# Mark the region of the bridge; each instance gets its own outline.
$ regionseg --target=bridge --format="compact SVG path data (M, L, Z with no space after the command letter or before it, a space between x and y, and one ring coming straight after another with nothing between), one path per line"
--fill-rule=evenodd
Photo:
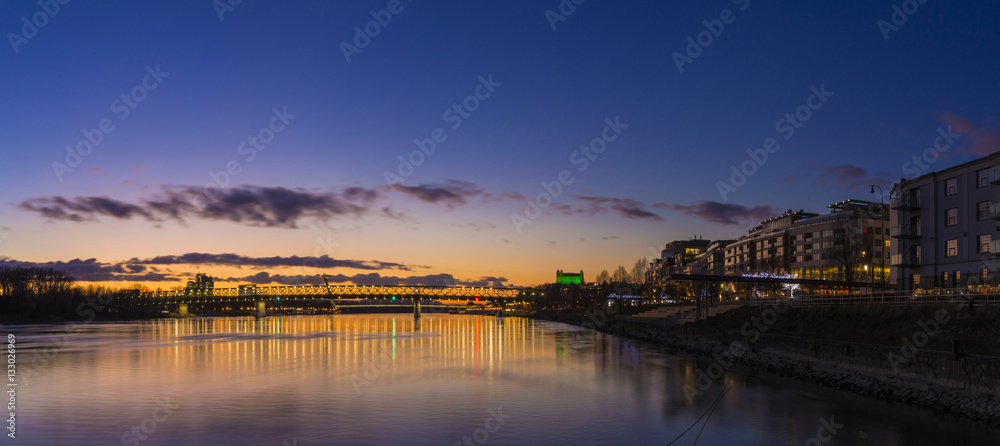
M413 304L415 315L420 315L420 300L463 300L467 301L480 300L501 303L533 299L541 294L537 290L520 288L498 287L432 286L384 285L314 285L262 286L244 285L239 287L227 288L193 289L170 291L148 291L132 296L133 304L146 305L176 305L179 315L186 316L188 304L201 303L255 302L258 316L264 316L267 301L286 299L384 299L395 298L411 300Z

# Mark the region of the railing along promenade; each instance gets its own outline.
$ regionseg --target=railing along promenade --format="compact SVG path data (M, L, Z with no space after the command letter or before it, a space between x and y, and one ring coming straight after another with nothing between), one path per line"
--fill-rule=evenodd
M888 293L857 294L839 295L798 295L794 297L756 298L745 301L747 305L767 305L779 302L796 305L912 305L949 303L956 304L967 304L971 301L976 305L1000 305L1000 292L975 292L965 288L924 290L915 293L903 291Z

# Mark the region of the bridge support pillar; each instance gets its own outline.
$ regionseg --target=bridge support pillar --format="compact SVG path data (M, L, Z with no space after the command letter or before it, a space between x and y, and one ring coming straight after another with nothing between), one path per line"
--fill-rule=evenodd
M261 301L256 301L256 317L265 317L266 315L266 301L260 300Z
M179 317L188 317L189 315L188 308L188 304L186 303L179 303L177 313Z
M417 318L421 317L421 314L420 299L415 297L413 300L414 304L414 317Z

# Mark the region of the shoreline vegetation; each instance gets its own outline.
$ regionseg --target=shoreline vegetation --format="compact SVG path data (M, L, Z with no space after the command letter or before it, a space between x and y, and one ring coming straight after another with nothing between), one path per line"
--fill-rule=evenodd
M156 309L149 306L128 305L129 297L136 297L144 289L140 283L118 288L96 285L79 285L71 275L51 268L2 266L0 270L0 323L7 324L75 322L98 320L146 319L158 316Z
M1000 333L997 329L1000 308L988 307L973 310L948 304L903 306L890 308L855 305L820 307L741 307L702 322L683 325L664 325L634 317L619 315L613 310L586 311L582 309L544 310L533 313L532 318L581 326L661 348L677 350L712 359L725 370L736 364L752 372L763 372L878 399L922 407L1000 428ZM718 381L723 376L707 376L706 382Z

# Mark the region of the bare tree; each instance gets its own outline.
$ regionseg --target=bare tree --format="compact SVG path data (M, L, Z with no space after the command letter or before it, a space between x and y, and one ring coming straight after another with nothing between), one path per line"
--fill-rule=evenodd
M595 281L599 284L600 284L612 281L611 280L610 276L607 270L602 270L596 277Z
M834 237L832 247L829 251L830 260L837 266L838 270L836 275L838 279L845 283L849 291L854 289L858 283L866 280L867 274L863 267L867 264L871 253L866 252L866 238L861 225L862 219L844 219L836 224L834 230Z
M619 265L615 270L611 277L613 282L620 282L624 283L629 281L629 274L627 270L626 270L624 266Z
M645 275L647 270L649 266L649 262L646 257L642 257L636 261L632 268L630 277L631 277L630 282L635 285L640 285L645 283L646 279Z

